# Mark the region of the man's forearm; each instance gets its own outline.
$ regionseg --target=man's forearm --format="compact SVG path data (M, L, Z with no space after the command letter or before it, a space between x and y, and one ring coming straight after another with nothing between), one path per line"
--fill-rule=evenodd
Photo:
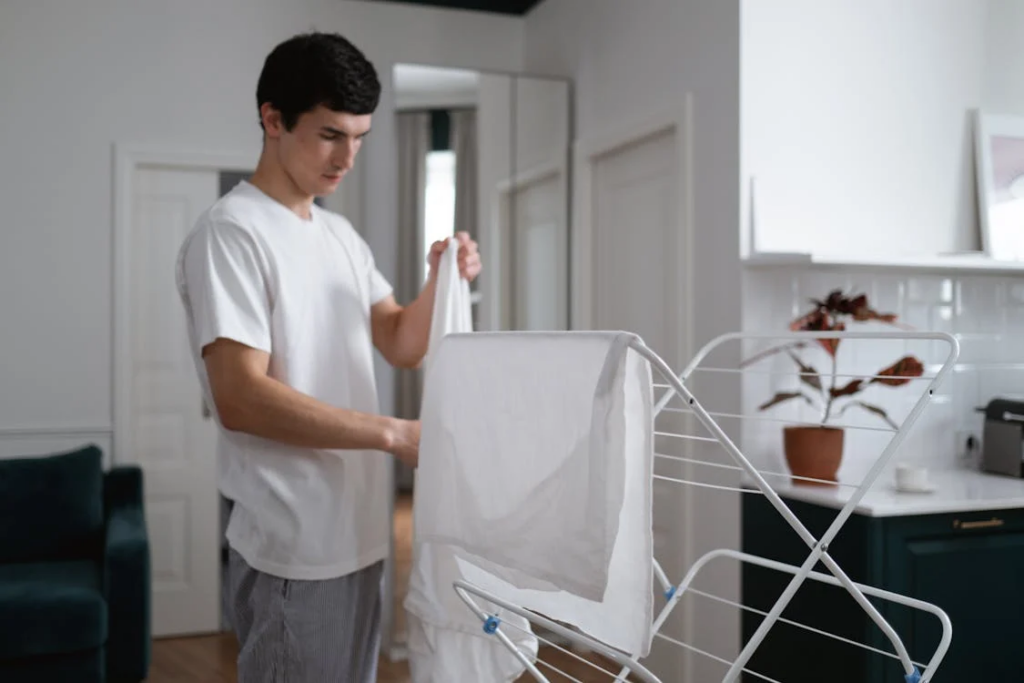
M334 407L306 395L270 377L264 376L247 380L244 386L234 387L231 398L218 403L218 409L225 428L300 447L333 449L378 450L390 452L394 445L397 421L393 418Z
M399 365L405 367L417 367L427 353L436 288L436 276L432 274L417 298L402 310L398 317L394 337L395 358Z

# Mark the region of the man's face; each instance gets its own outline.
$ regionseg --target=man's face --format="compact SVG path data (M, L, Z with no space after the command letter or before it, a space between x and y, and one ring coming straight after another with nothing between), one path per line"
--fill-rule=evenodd
M264 118L268 137L277 139L277 152L279 161L292 180L301 191L311 196L329 195L335 191L342 178L353 166L364 137L370 131L372 115L356 115L334 111L320 105L316 109L301 115L291 131L286 131L276 113ZM266 126L266 119L271 118L271 126Z

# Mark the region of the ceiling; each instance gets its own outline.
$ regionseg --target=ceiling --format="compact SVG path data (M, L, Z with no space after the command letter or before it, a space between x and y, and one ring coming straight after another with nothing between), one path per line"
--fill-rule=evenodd
M409 4L488 12L520 16L524 15L543 0L376 0L382 2L395 2Z

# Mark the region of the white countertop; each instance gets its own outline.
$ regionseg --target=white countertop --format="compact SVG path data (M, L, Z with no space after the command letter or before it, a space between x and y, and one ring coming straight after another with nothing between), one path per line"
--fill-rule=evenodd
M898 491L892 480L883 474L855 507L856 513L877 517L1024 508L1024 479L989 474L973 470L934 470L929 473L932 492L912 493ZM852 486L827 487L819 486L794 485L789 482L772 479L770 483L776 492L782 497L840 509L857 490Z

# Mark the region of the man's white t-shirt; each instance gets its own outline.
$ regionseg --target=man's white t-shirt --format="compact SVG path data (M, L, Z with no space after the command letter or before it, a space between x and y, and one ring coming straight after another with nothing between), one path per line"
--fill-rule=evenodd
M346 219L313 205L310 221L303 219L244 180L203 214L181 248L176 267L177 286L187 314L191 351L208 406L214 406L202 353L203 347L221 337L270 353L269 376L332 406L370 413L380 412L374 376L370 308L393 291L376 267L370 249ZM353 572L387 557L390 534L387 503L387 457L381 452L298 448L221 427L218 448L219 489L234 504L227 529L227 541L254 569L285 578L311 580L333 578Z

